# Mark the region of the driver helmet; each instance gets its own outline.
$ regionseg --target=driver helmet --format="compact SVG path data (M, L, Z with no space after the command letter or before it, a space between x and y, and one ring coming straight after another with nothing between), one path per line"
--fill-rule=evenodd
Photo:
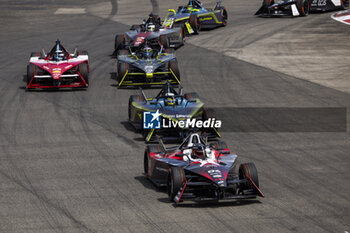
M195 143L193 146L193 148L196 148L192 150L193 152L192 158L200 159L204 159L205 154L203 153L204 145L201 143Z
M171 93L169 92L165 94L165 104L169 106L171 106L175 105L176 101L174 94L175 93Z
M147 46L145 46L143 50L143 52L146 58L150 58L152 55L152 51L153 51L151 47Z
M155 25L153 23L149 23L147 26L147 31L152 32L156 31L155 30Z
M58 61L64 60L64 52L61 50L56 50L54 54L54 58L57 62Z

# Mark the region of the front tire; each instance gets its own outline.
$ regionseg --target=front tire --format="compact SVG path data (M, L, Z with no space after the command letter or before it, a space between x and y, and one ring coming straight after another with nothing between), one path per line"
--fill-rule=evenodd
M307 16L309 14L310 6L309 0L298 0L296 5L298 10L300 14L300 16Z
M222 21L222 26L224 26L224 28L227 24L228 14L226 8L222 8L224 9L221 9Z
M185 184L186 180L185 175L183 168L179 167L171 167L169 172L168 179L168 184L167 189L169 200L173 201L176 195L181 188Z
M88 70L87 65L86 63L83 63L79 64L78 68L79 72L85 81L87 85L88 84L89 84L88 74Z
M115 38L114 47L115 51L117 51L124 48L125 42L125 36L123 35L116 35Z
M34 75L35 75L36 69L35 65L31 64L30 63L27 67L27 75L26 82L27 80L27 84L28 86L31 81Z
M248 182L245 188L251 189L255 189L254 185L251 182L247 177L248 176L255 184L259 189L259 184L258 173L254 163L243 163L245 164L241 164L239 168L239 179L248 179Z
M178 84L180 84L180 77L180 73L177 61L175 58L174 60L170 61L169 64L169 68L172 72L172 75L177 82L179 82Z
M191 14L189 19L189 23L195 34L198 34L201 28L201 27L197 14Z

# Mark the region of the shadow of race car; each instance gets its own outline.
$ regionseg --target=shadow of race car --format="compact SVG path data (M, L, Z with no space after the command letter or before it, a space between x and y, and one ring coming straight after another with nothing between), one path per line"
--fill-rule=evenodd
M258 173L254 163L248 163L240 164L237 172L237 155L231 152L225 143L221 141L213 142L209 144L205 138L196 133L191 133L178 147L166 148L160 139L158 144L152 145L147 145L144 154L144 173L147 179L153 182L157 187L167 187L168 196L170 200L176 203L187 200L196 201L215 201L231 199L252 199L258 196L265 197L259 188L259 184Z

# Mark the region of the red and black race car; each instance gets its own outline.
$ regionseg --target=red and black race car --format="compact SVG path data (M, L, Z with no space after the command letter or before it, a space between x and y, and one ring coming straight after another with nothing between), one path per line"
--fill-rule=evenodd
M129 50L130 52L134 52L140 50L144 45L146 43L154 49L158 49L159 50L161 46L165 49L170 48L177 48L183 45L185 41L184 28L182 27L171 28L169 27L162 27L160 19L158 16L151 13L148 19L143 21L143 23L139 25L132 25L129 31L128 31L123 34L118 34L115 36L114 49L115 49L114 54L118 55L118 51L123 50Z
M183 200L202 201L216 201L224 199L244 199L255 198L258 196L265 197L259 188L259 183L257 170L254 163L248 163L240 164L238 171L236 171L237 161L237 155L231 152L227 147L226 143L219 141L212 142L208 144L207 139L197 133L191 133L183 142L180 146L173 148L166 148L160 139L158 145L147 145L144 155L144 170L146 177L159 187L163 186L167 186L169 199L178 203Z
M70 54L61 44L59 40L57 40L55 45L47 55L45 51L41 52L35 52L31 53L29 64L27 67L27 89L44 88L64 88L62 87L71 88L78 87L83 88L87 88L89 84L88 77L89 70L88 53L85 51L79 51L75 50L74 54Z

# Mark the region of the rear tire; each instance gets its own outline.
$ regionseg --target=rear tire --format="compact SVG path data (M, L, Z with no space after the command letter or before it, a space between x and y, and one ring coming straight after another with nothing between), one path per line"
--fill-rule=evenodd
M228 14L226 8L222 8L224 9L221 9L222 21L222 26L224 26L224 28L227 24Z
M185 174L183 168L179 167L171 167L169 172L168 179L168 184L167 188L169 199L169 200L173 201L175 197L178 192L183 186L186 181Z
M259 189L259 184L258 173L254 163L243 163L245 164L241 164L239 168L239 179L247 179L249 180L247 184L246 188L251 189L255 189L255 187L254 186L246 176L249 176L254 183Z
M271 5L272 4L272 0L263 0L262 6L267 7Z
M85 81L87 85L88 84L89 84L88 74L88 70L87 65L86 63L83 63L79 64L78 68L79 72Z
M178 82L180 82L180 72L178 66L177 60L175 59L169 62L169 70L170 68L173 73L172 75L173 77L175 74L176 78L174 77L175 81L177 79Z
M125 36L123 35L117 35L115 36L115 40L114 47L115 51L117 51L121 49L124 49L125 41Z
M161 149L159 145L148 145L146 148L144 156L144 173L147 179L149 178L149 160L150 156L149 153L157 153L161 152Z
M307 16L309 14L310 6L309 0L298 0L296 5L298 10L300 14L300 16Z
M201 27L197 14L191 14L189 19L189 23L195 34L198 34L201 28Z

